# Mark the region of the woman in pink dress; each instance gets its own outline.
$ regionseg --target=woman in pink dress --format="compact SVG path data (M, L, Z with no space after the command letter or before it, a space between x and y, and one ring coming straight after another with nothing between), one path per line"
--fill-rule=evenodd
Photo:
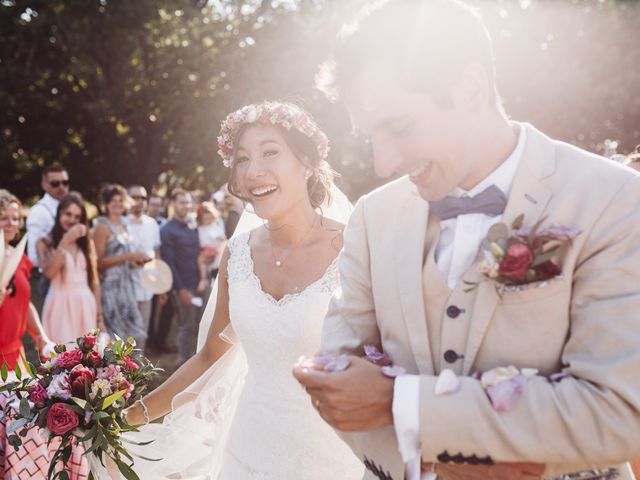
M54 227L49 235L39 240L37 250L44 274L51 282L44 304L42 318L45 329L56 343L74 342L77 338L98 327L102 327L102 319L99 284L97 273L95 249L90 235L86 210L82 199L79 194L72 193L62 198L57 211Z

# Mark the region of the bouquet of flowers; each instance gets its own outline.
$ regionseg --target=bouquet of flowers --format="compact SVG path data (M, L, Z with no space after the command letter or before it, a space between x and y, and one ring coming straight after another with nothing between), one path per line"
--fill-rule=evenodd
M6 415L14 415L16 419L7 431L9 443L17 449L22 445L21 438L32 427L40 427L50 441L57 437L60 443L53 456L48 472L48 480L68 480L68 475L63 469L56 471L60 461L66 465L71 455L73 445L83 442L91 469L90 480L100 477L100 466L118 470L128 480L140 480L133 468L133 458L123 445L122 433L138 430L126 422L123 411L143 395L151 378L162 370L155 367L135 349L135 341L131 338L124 340L117 338L110 346L97 329L80 338L72 348L62 344L57 345L49 358L45 358L37 368L22 359L27 372L22 372L18 365L15 370L15 380L6 382L9 376L7 366L3 363L0 373L3 383L0 387L0 392L9 392L17 397L17 413L5 412Z

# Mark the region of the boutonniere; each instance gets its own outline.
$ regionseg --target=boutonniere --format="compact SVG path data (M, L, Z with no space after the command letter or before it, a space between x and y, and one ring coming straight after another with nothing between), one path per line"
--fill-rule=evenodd
M545 217L532 226L524 225L524 215L520 215L513 222L510 229L505 223L497 223L491 227L483 244L488 246L482 252L483 258L478 266L478 270L486 280L493 281L498 295L501 296L505 289L514 290L524 289L529 284L548 281L561 275L561 268L553 261L561 248L570 243L581 231L577 229L560 226L553 226L540 230ZM479 283L464 281L469 287L464 291L470 291L477 287Z

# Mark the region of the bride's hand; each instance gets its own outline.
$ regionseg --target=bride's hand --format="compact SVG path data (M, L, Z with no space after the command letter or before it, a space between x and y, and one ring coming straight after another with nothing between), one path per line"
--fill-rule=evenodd
M132 426L137 426L141 425L145 423L144 415L142 407L138 401L128 408L124 410L124 416L127 423Z

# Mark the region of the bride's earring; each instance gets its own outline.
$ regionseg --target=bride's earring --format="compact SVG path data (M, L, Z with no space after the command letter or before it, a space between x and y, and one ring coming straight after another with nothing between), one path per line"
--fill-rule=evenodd
M308 180L312 175L312 171L308 170L306 170L305 175L305 180Z

